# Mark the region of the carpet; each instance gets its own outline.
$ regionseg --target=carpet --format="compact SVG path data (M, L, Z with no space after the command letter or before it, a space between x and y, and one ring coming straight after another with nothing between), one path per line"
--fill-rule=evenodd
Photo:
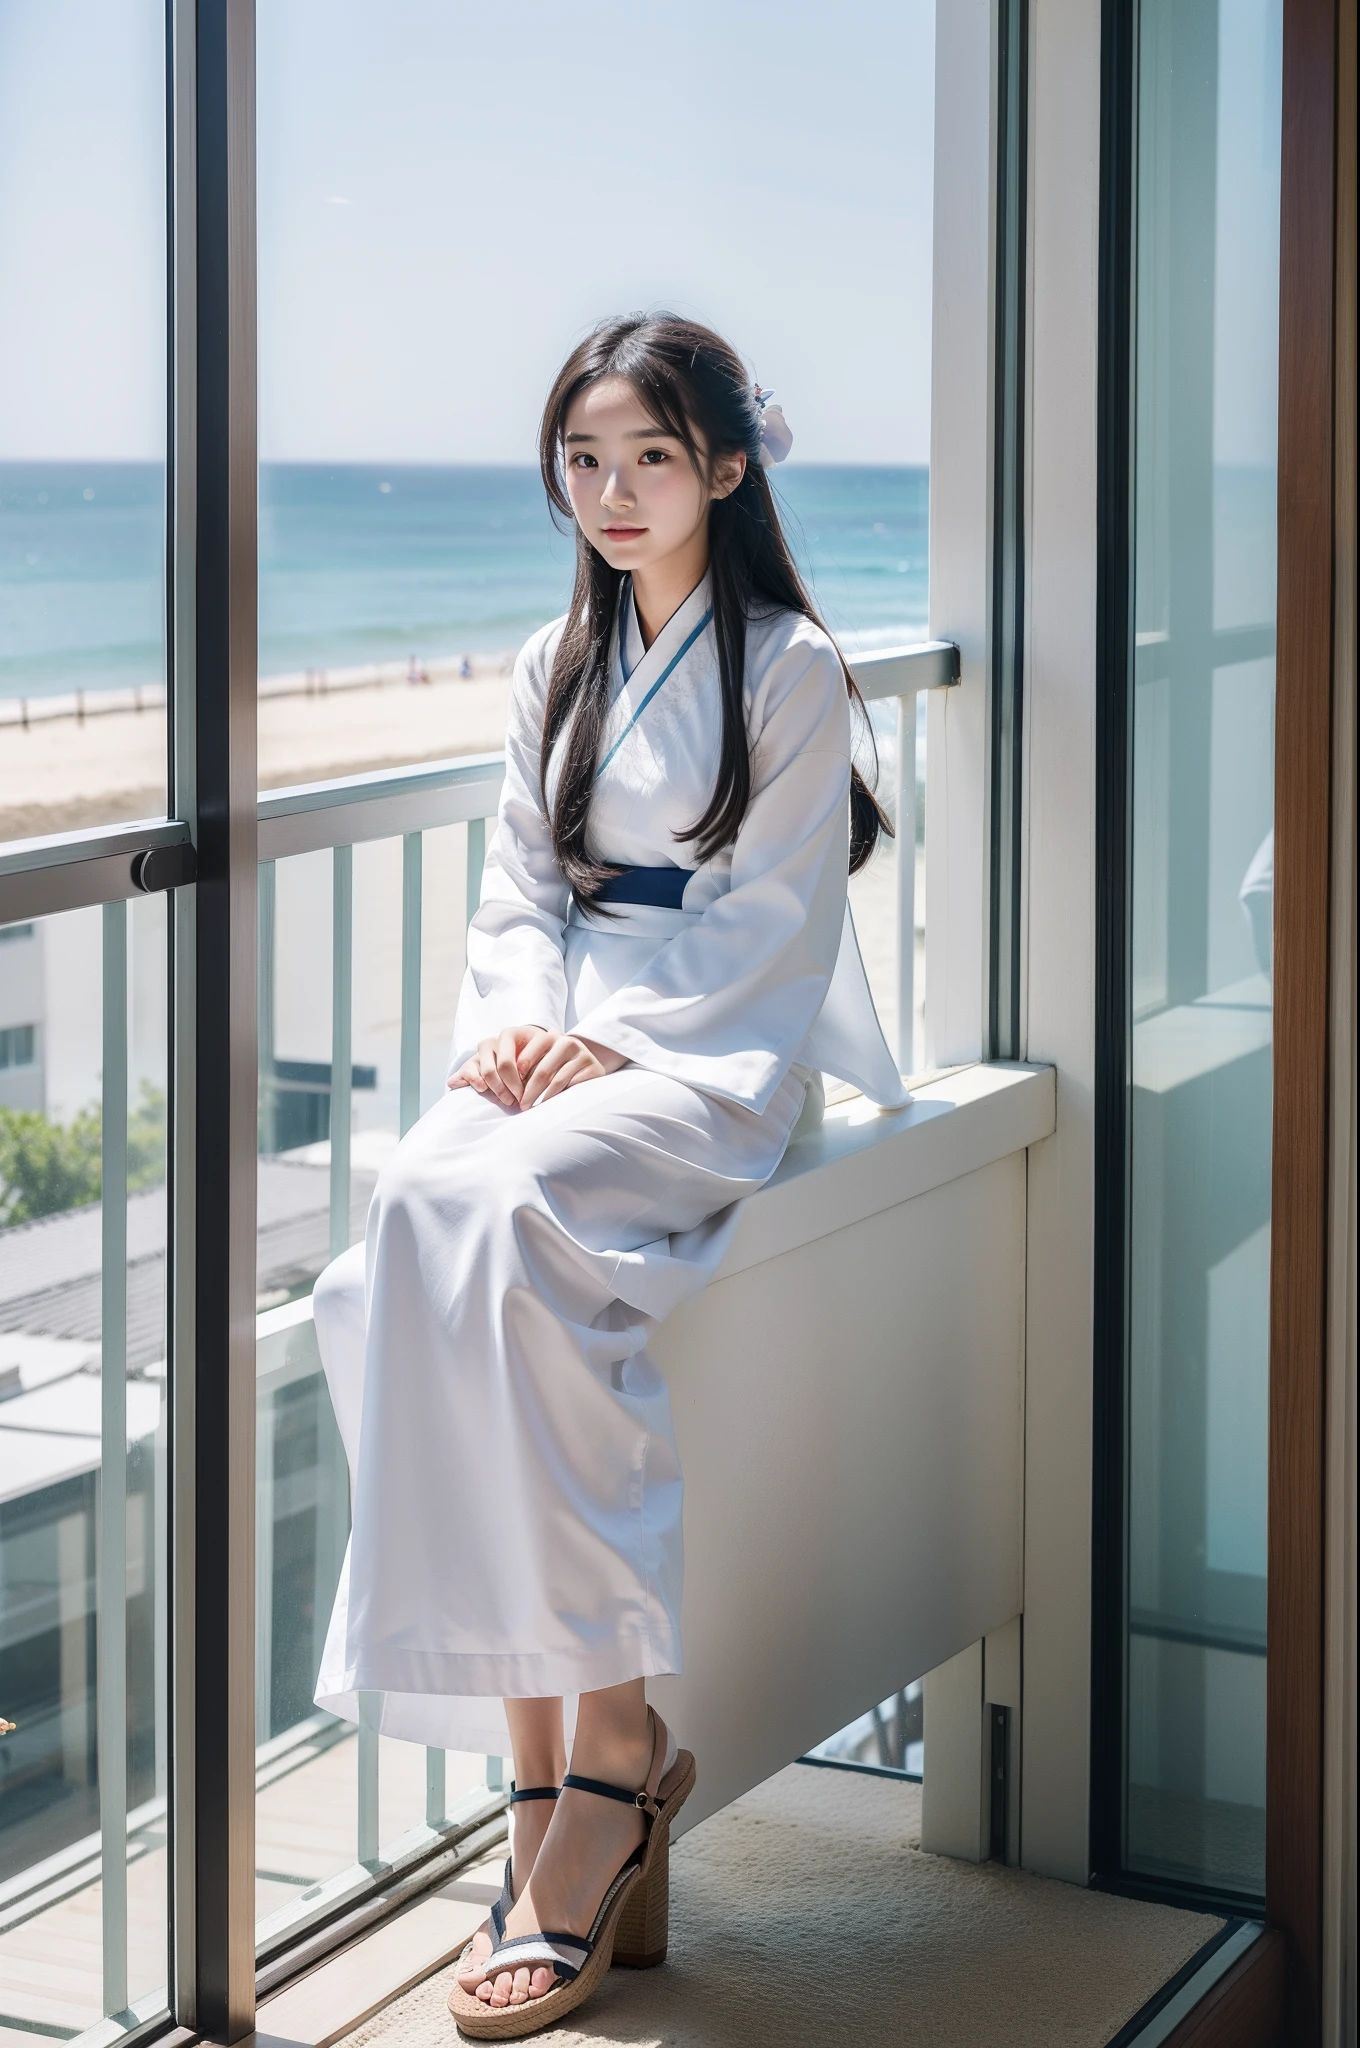
M880 2043L917 2048L1100 2048L1223 1923L1215 1918L1097 1893L988 1864L976 1866L920 1852L920 1787L891 1779L794 1765L697 1828L673 1847L670 1950L666 1965L647 1973L615 1971L582 2011L537 2038L563 2048L827 2048ZM446 1967L349 2035L345 2048L452 2048L458 2037L444 2002L452 1971Z

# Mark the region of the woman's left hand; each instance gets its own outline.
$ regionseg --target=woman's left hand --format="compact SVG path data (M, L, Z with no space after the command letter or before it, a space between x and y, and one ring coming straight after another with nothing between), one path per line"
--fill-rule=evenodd
M610 1048L587 1041L569 1033L545 1033L543 1049L533 1048L537 1055L525 1079L520 1108L525 1110L579 1083L617 1071L629 1063L626 1057Z

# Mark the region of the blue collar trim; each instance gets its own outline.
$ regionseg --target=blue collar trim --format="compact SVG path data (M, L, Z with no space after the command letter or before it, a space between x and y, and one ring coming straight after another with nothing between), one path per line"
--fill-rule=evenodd
M641 701L626 725L600 763L596 772L596 779L600 776L638 722L647 707L714 618L711 606L709 607Z

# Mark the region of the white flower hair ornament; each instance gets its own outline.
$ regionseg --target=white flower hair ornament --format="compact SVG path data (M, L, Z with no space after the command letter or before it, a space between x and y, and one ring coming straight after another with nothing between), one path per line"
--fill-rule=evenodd
M762 467L768 468L781 462L789 455L793 442L793 436L781 406L772 403L773 389L764 390L757 384L754 388L755 401L760 412L760 448L759 459Z

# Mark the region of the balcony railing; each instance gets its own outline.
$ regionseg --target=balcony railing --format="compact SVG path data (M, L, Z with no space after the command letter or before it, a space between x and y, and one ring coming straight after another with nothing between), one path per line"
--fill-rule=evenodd
M345 1248L348 1239L353 950L353 847L360 842L403 838L400 1127L404 1134L419 1113L419 1071L423 833L458 822L467 825L467 918L479 903L487 818L495 815L503 774L503 756L489 754L355 776L270 792L259 797L259 857L262 868L262 957L269 977L274 889L268 871L277 860L330 848L333 858L331 1204L333 1254ZM916 705L919 692L957 682L960 656L952 642L929 642L857 656L851 667L865 703L896 699L898 728L896 749L897 1057L902 1072L915 1070L914 918L917 847Z
M496 811L503 775L503 757L499 753L349 777L266 793L259 800L262 1087L272 1070L272 1020L275 936L275 862L330 850L332 869L329 1252L334 1258L352 1242L351 1106L354 1002L354 848L358 843L402 839L399 1067L399 1130L404 1134L420 1115L424 834L447 825L466 825L466 917L470 919L480 899L487 821ZM917 835L916 708L918 692L957 681L959 651L950 643L933 642L858 656L852 667L865 702L897 700L896 825L898 1060L903 1072L913 1070L914 975ZM287 1337L294 1318L286 1308L262 1319L258 1374L261 1507L265 1510L273 1392L299 1374ZM379 1749L376 1733L361 1725L359 1733L356 1832L360 1865L378 1858ZM257 1620L257 1685L267 1686L268 1647L273 1635L273 1580L267 1534L258 1543ZM426 1751L427 1826L443 1826L445 1754ZM501 1759L487 1758L487 1786L500 1786ZM331 1490L335 1514L348 1513L343 1489ZM331 1549L342 1553L345 1532L337 1529ZM264 1692L260 1693L262 1732L268 1734Z
M125 1452L140 1426L130 1414L126 1367L128 1170L126 1132L129 900L192 879L193 852L185 825L168 821L23 844L0 856L0 922L49 915L79 904L103 903L102 1369L101 1373L97 1701L105 2011L127 2008L127 1858L123 1847L146 1821L146 1812L128 1813L128 1785L116 1762L127 1751L128 1679L117 1650L125 1638L128 1594ZM398 1129L404 1134L421 1112L422 918L426 834L454 824L466 827L466 917L479 902L487 820L495 814L503 775L503 757L487 754L269 792L259 797L260 1033L263 1086L273 1086L276 863L329 851L331 870L330 1062L325 1074L328 1143L326 1228L311 1269L348 1247L364 1179L356 1177L351 1149L355 978L354 847L371 841L402 840ZM313 1349L289 1342L302 1310L283 1307L261 1318L257 1356L259 1533L256 1588L257 1742L262 1785L287 1767L286 1753L317 1732L309 1709L290 1729L273 1726L275 1441L279 1398L311 1378L318 1431L315 1475L317 1602L326 1609L348 1531L348 1482ZM424 1820L385 1845L379 1841L379 1735L364 1714L357 1739L355 1863L261 1923L265 1954L295 1941L301 1927L362 1896L380 1869L385 1883L481 1829L501 1796L501 1759L487 1758L484 1786L449 1803L444 1751L426 1752ZM927 643L858 657L852 669L867 702L896 701L897 1052L904 1072L918 1065L913 1037L917 835L916 708L918 693L957 681L958 651L948 643ZM312 1617L312 1673L327 1614ZM167 1624L158 1587L158 1653ZM93 1875L90 1841L77 1845Z

